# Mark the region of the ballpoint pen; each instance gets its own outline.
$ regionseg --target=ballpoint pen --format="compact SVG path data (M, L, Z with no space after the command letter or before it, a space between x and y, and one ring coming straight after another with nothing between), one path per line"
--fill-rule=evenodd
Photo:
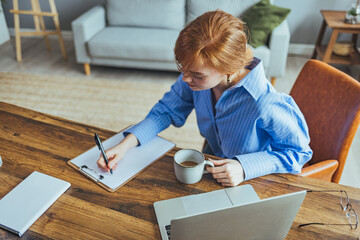
M97 133L95 133L94 136L95 141L97 145L100 150L103 157L107 166L108 166L109 161L108 160L107 155L106 157L105 151L99 137ZM111 170L110 168L110 173L113 174L112 168Z

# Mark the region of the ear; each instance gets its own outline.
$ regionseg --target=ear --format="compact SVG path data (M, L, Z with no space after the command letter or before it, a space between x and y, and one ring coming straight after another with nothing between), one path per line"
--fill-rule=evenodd
M234 76L235 73L230 73L232 74L226 74L228 82L229 81L231 81Z

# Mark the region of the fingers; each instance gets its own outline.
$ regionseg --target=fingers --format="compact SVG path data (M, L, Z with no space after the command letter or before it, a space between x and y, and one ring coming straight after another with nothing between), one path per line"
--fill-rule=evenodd
M219 178L221 179L217 179L217 182L221 183L222 187L223 186L231 187L236 186L241 183L241 181L229 180L231 179L223 178Z
M108 167L109 169L113 169L116 164L117 166L117 162L121 159L120 156L116 155L114 156L116 157L109 159Z
M226 171L225 170L223 166L217 167L213 167L207 166L206 169L207 171L214 174L214 173L218 173Z
M116 154L115 154L110 151L106 151L105 153L109 161L109 162L107 165L102 155L101 154L97 162L99 168L100 168L108 172L110 172L110 169L114 169L113 168L117 163L120 159L118 158L120 157L116 158Z
M208 159L214 163L215 167L208 167L206 168L208 172L212 173L213 176L222 186L229 187L237 186L239 184L243 181L244 181L244 174L243 169L240 163L239 162L232 159L228 159L218 160Z
M116 170L116 169L118 165L118 163L117 163L110 169L115 170Z
M220 183L228 183L231 181L227 178L217 178L216 180Z
M225 172L220 172L222 173L213 173L213 177L216 179L223 178L229 178L229 176L230 178L229 173Z
M222 165L213 167L207 166L206 169L207 171L214 174L215 173L219 173L226 172L227 170L227 165Z
M207 166L206 169L208 172L213 173L219 173L228 171L227 166L226 164L230 162L232 160L226 159L217 160L211 159L209 158L210 161L214 163L215 167L213 167Z
M98 167L102 169L107 171L108 170L108 166L106 164L102 155L100 155L100 157L97 162Z
M117 164L122 158L125 155L126 151L121 143L105 151L105 153L109 161L107 165L102 155L100 153L100 156L97 162L98 167L104 170L105 171L110 172L110 168L111 169L115 170L118 164Z
M216 160L208 158L209 161L213 162L215 166L217 166L225 164L229 162L229 160L227 159Z
M222 183L222 186L227 187L234 187L238 185L239 184L229 183Z

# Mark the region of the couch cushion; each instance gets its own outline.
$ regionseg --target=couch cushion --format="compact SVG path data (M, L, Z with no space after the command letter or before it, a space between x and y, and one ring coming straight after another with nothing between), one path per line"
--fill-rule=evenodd
M92 38L88 43L89 52L92 57L96 57L117 58L135 60L144 60L171 61L175 61L174 51L173 51L179 32L178 30L159 29L149 28L138 28L116 27L107 27Z
M185 0L145 0L107 0L107 18L109 26L121 26L152 27L156 28L179 29L179 30L183 28L185 24Z
M187 23L192 21L197 17L208 11L211 11L219 9L229 13L233 15L234 16L239 17L248 9L253 5L261 0L200 0L202 1L196 0L188 0L187 3L187 12L186 21Z
M269 65L270 57L270 50L269 48L265 46L261 46L254 49L251 45L250 47L253 52L253 55L258 58L262 60L265 71Z
M286 8L279 7L271 4L269 0L262 0L250 8L243 14L243 19L246 23L249 29L250 33L250 44L255 48L259 46L265 45L269 37L270 33L286 19L291 10Z

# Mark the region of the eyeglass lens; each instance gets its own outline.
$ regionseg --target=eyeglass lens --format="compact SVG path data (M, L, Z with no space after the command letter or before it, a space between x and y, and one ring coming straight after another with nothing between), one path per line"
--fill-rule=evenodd
M346 215L352 228L357 228L358 222L358 218L356 213L351 207L348 212L347 211Z
M341 192L340 199L340 204L343 210L345 211L348 207L349 203L349 199L348 195L346 191L342 191L341 189L340 194Z
M348 219L350 226L352 229L356 229L358 225L358 217L355 211L350 203L348 195L346 191L342 191L341 189L341 196L340 203L343 210L344 211L346 211L346 216Z
M359 223L358 222L358 218L357 214L350 203L350 200L348 195L346 191L342 190L326 190L324 191L308 190L308 192L340 192L340 205L345 214L348 219L351 229L357 229ZM345 224L317 223L309 223L305 224L302 224L298 226L301 227L314 224L323 225L343 225Z

